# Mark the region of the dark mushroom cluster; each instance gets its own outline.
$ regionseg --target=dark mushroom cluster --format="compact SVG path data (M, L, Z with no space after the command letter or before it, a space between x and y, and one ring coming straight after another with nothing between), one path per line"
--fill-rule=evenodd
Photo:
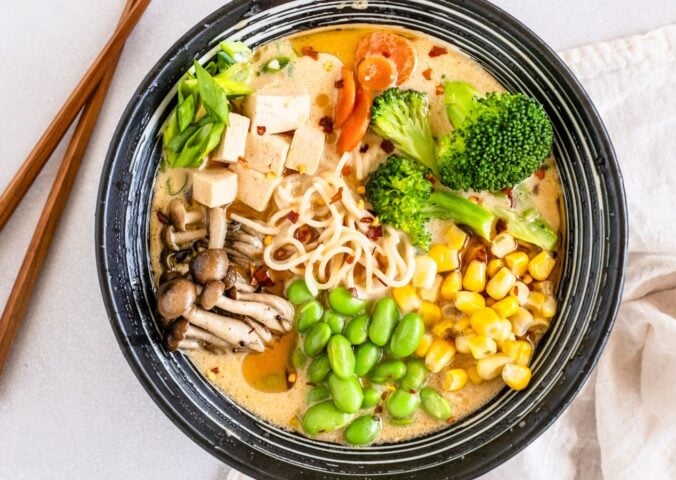
M206 213L201 210L188 210L183 200L178 198L171 201L163 215L166 223L160 234L164 248L161 254L162 272L156 298L158 311L165 334L165 345L168 350L205 348L218 351L237 350L263 351L273 338L291 330L294 316L294 306L282 297L263 291L265 287L254 279L255 288L248 276L260 268L264 245L258 235L235 222L227 222L226 207L210 208Z

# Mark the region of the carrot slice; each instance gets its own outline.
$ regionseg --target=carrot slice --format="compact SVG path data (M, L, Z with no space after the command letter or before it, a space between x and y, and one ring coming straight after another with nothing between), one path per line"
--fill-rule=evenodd
M359 65L357 71L357 77L361 86L367 90L372 91L382 91L394 85L397 78L397 72L395 64L389 59L381 55L372 55L365 58Z
M411 42L399 35L393 33L381 31L375 31L363 37L357 47L356 54L356 64L360 63L367 57L373 55L381 55L393 61L397 69L397 84L401 84L409 78L415 67L416 63L416 56Z
M339 89L338 98L336 105L334 119L334 127L340 127L345 123L354 109L356 88L354 74L350 68L342 67L342 70L340 84L341 88Z
M371 93L359 87L356 94L355 107L340 133L337 146L340 153L354 150L360 143L367 131L370 121L370 112L372 101Z

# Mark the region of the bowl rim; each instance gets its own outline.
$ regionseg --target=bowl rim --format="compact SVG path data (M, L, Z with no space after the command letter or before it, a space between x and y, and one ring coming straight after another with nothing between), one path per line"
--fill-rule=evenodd
M585 109L585 114L589 121L588 127L604 150L606 166L609 171L603 183L607 190L607 198L616 200L614 207L616 237L605 242L615 241L618 248L617 254L622 260L606 274L606 291L611 293L604 299L611 307L607 312L607 320L597 342L589 350L594 352L563 395L558 395L556 403L547 406L551 413L546 419L531 423L522 431L526 438L511 449L501 451L466 472L467 478L488 472L523 450L550 426L564 411L584 385L600 356L607 341L618 312L623 288L627 261L628 223L625 191L621 173L610 138L600 116L585 90L570 70L552 49L532 31L518 20L495 5L485 0L474 0L470 7L462 0L442 0L438 3L467 8L485 18L490 17L497 27L502 27L518 37L527 41L541 55L553 64L557 73L576 96ZM110 177L118 154L117 149L125 133L128 121L139 107L135 100L141 97L153 80L169 65L176 52L199 37L205 28L238 8L244 13L252 8L257 12L284 4L291 0L232 0L213 12L197 23L178 39L157 62L140 83L121 116L112 138L103 168L99 187L95 226L96 230L96 257L99 280L107 313L118 343L134 374L161 410L189 437L214 456L242 472L257 478L280 478L273 474L254 467L244 459L233 455L219 455L214 450L214 445L195 427L175 410L170 401L159 393L149 371L138 360L117 318L118 312L113 298L111 280L108 274L108 251L104 241L106 230L106 204L111 192L110 185L104 180Z

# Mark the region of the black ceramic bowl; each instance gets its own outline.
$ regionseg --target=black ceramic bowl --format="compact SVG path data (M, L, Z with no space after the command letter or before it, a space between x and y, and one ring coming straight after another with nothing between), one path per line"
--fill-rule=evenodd
M254 477L274 479L368 477L395 478L470 478L491 469L521 450L557 418L581 387L596 362L611 329L620 299L626 252L627 224L622 180L608 135L584 91L562 62L540 39L510 16L484 1L444 0L330 1L258 1L234 0L198 24L170 49L143 81L126 110L115 133L102 174L97 215L97 258L102 291L113 328L133 371L159 406L183 431L219 459ZM411 441L356 449L315 441L262 422L213 388L181 353L168 354L162 347L154 316L154 302L148 255L148 226L153 181L160 159L157 131L170 108L177 82L195 59L210 57L220 39L241 39L253 47L291 33L322 26L350 23L374 23L407 27L450 42L478 61L508 89L533 94L546 108L553 121L556 135L555 152L564 190L566 221L563 276L559 293L560 312L533 359L533 379L527 390L518 393L505 389L494 401L465 419L441 431Z

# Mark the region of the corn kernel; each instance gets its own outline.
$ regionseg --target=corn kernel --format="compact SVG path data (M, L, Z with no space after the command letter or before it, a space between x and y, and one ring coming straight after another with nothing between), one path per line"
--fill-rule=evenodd
M412 285L417 288L431 288L435 280L437 272L437 266L434 260L429 256L423 255L415 257L415 267L412 281Z
M492 242L491 247L491 251L497 258L502 258L511 253L515 251L518 245L515 239L507 232L503 232L495 236Z
M360 199L357 203L357 208L360 210L364 210L365 206L365 201Z
M303 174L304 174L307 172L307 168L305 165L301 164L299 164L297 169L298 173Z
M528 271L535 280L546 280L552 271L556 263L556 261L549 252L542 251L530 260L528 267Z
M434 282L430 288L426 288L420 289L419 294L422 300L434 303L438 301L439 297L440 290L443 279L439 274L435 278Z
M492 305L493 310L497 313L500 318L507 318L514 314L518 311L519 305L517 297L510 295Z
M502 370L502 377L504 382L512 389L518 391L525 389L528 385L532 376L530 368L521 365L511 364L506 364Z
M266 175L266 178L271 181L275 180L277 177L277 175L276 174L272 172L268 172Z
M425 364L430 371L434 373L437 373L442 370L445 366L449 364L456 352L454 344L447 340L442 338L435 338L432 343L425 357Z
M434 338L431 333L425 333L422 338L415 352L415 355L422 358L427 354L432 343Z
M455 294L455 307L462 312L469 315L480 309L485 307L485 300L483 296L474 292L460 291ZM442 286L442 293L443 291L443 284Z
M455 344L456 348L459 353L471 353L469 342L470 339L476 336L476 334L472 333L471 334L456 336L455 339Z
M392 288L391 292L394 299L402 311L407 312L415 311L419 309L421 305L421 301L412 285L404 285L406 286Z
M540 309L540 314L545 318L552 318L556 315L557 309L557 302L555 298L551 295L546 295L545 300L542 305Z
M457 269L459 266L459 258L458 251L444 245L436 244L429 249L428 255L435 261L437 267L437 271L441 273L451 271Z
M539 282L534 282L532 286L534 290L543 293L547 295L554 295L554 283L551 281L537 281Z
M430 327L438 322L441 318L441 311L440 307L436 304L429 302L423 301L418 311L424 321L426 326ZM452 320L448 320L453 324Z
M530 285L533 281L533 277L529 274L528 273L522 277L523 282L528 285Z
M534 312L539 313L546 300L546 296L540 292L533 291L529 293L526 303L526 306Z
M454 334L458 335L462 334L472 327L470 327L470 320L467 316L463 316L454 323L452 330Z
M503 259L495 258L489 261L487 265L487 273L489 277L493 277L501 268L505 266Z
M482 335L478 335L473 337L468 340L468 344L470 349L470 352L475 359L479 359L484 358L497 352L497 345L495 341L491 338Z
M467 372L463 369L451 369L446 372L446 374L442 383L442 388L447 391L456 391L462 389L466 384L468 380Z
M267 246L271 245L273 242L273 237L270 235L268 235L264 237L264 245Z
M486 263L478 260L472 260L467 267L463 279L463 289L475 292L481 292L485 289L486 283Z
M448 336L447 331L451 331L453 327L455 322L450 319L446 319L437 323L433 326L431 331L435 335L439 337L444 337Z
M455 271L448 274L442 283L440 292L442 297L446 300L453 300L462 287L462 276L460 271Z
M534 324L534 317L529 311L522 307L520 307L518 311L513 315L509 317L509 319L512 325L512 330L516 336L521 336L525 335L528 331Z
M468 378L473 384L478 385L482 383L483 379L478 375L476 365L470 365L472 366L466 368L465 370L467 374Z
M371 225L371 226L375 227L380 225L380 220L378 216L374 217L372 222Z
M528 255L524 252L513 252L505 257L505 262L508 267L516 276L520 277L524 276L527 271L528 267L529 259Z
M458 251L462 250L466 242L468 237L467 233L455 224L453 224L445 231L444 237L448 246Z
M501 347L502 352L509 356L516 365L528 366L531 360L533 352L533 347L530 342L522 340L506 340Z
M529 287L524 283L520 281L517 281L514 286L512 290L512 295L516 296L520 305L522 306L526 305L528 296L530 291Z
M364 186L360 185L361 186L358 186L356 190L358 194L362 195L366 193L366 190Z
M470 323L474 331L479 335L487 336L492 338L494 333L500 328L500 318L492 308L487 307L485 308L479 309L472 314L470 319Z
M502 267L494 277L489 280L486 286L486 293L495 300L499 300L505 297L509 293L516 283L516 276L506 267Z
M497 353L478 360L476 365L477 373L483 380L492 380L500 375L504 366L512 361L510 357L503 353Z

